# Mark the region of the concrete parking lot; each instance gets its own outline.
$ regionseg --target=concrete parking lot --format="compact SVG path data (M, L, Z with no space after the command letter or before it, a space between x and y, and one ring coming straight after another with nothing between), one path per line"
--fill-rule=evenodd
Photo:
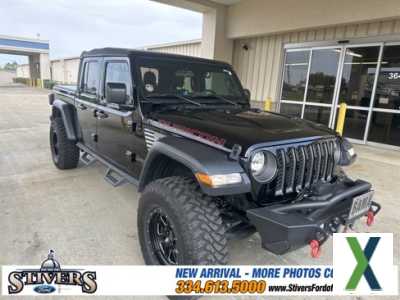
M61 265L78 265L143 264L138 241L136 225L136 212L139 194L134 186L126 185L115 189L102 179L106 169L98 163L88 167L82 166L74 170L62 171L55 168L51 160L48 139L49 117L50 110L47 100L49 91L15 86L0 87L0 265L38 265L46 256L50 248L54 249ZM356 164L349 168L349 174L355 178L363 178L372 182L376 191L376 199L384 206L373 227L367 227L364 223L356 225L358 231L387 232L394 232L397 241L400 233L399 208L400 183L399 185L400 152L373 148L358 145L359 158ZM276 256L261 249L258 234L244 240L230 242L230 264L331 264L332 260L331 240L324 245L322 258L312 259L307 248L282 256ZM395 263L399 264L399 243L395 242Z

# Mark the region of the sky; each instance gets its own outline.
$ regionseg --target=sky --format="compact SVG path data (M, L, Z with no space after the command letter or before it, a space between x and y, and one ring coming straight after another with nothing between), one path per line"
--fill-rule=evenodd
M50 55L51 59L64 57L79 56L83 50L107 46L132 48L168 42L173 42L201 38L202 14L169 6L148 0L29 0L0 0L0 35L10 35L34 38L39 34L41 39L50 40ZM0 67L7 62L15 60L19 63L27 63L27 57L15 56L0 54Z

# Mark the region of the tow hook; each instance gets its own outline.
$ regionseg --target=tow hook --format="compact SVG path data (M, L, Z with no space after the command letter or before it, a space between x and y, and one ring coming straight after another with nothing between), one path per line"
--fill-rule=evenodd
M375 215L374 211L370 210L369 210L367 214L367 220L366 222L367 226L371 226L374 222Z
M367 219L366 224L368 225L366 226L371 226L374 222L375 217L381 209L381 206L377 203L373 201L370 208L366 215Z
M320 242L319 241L314 239L313 241L312 239L310 243L309 243L311 250L311 256L314 258L318 258L320 256L321 252Z

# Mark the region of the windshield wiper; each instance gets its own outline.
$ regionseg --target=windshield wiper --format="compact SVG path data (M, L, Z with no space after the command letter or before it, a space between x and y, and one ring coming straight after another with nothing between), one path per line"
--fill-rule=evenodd
M197 94L192 94L194 98L195 97L202 97L206 98L209 97L213 97L217 99L222 100L233 105L237 107L240 105L234 101L232 101L222 96L213 93L209 95L205 95L200 93Z
M190 99L184 96L176 94L170 94L164 93L166 94L155 94L147 96L147 98L175 98L186 101L190 103L198 106L202 106L202 104L196 101Z

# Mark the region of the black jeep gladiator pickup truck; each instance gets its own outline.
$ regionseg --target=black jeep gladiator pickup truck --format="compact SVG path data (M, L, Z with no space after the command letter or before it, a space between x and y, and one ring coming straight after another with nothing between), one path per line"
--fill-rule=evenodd
M114 186L129 182L137 185L141 194L137 216L140 244L146 264L168 265L183 264L227 264L227 239L247 236L257 231L261 236L263 248L278 254L282 254L310 244L312 256L318 256L321 244L332 234L353 225L356 220L366 216L370 224L380 207L372 198L371 184L362 180L350 180L340 168L352 164L356 157L352 145L333 131L321 125L275 113L250 108L250 91L244 90L231 65L221 62L197 58L124 49L105 48L84 52L81 56L78 83L76 87L58 85L48 97L52 108L50 134L50 145L54 164L60 169L76 168L80 159L85 165L97 160L107 166L105 179Z

